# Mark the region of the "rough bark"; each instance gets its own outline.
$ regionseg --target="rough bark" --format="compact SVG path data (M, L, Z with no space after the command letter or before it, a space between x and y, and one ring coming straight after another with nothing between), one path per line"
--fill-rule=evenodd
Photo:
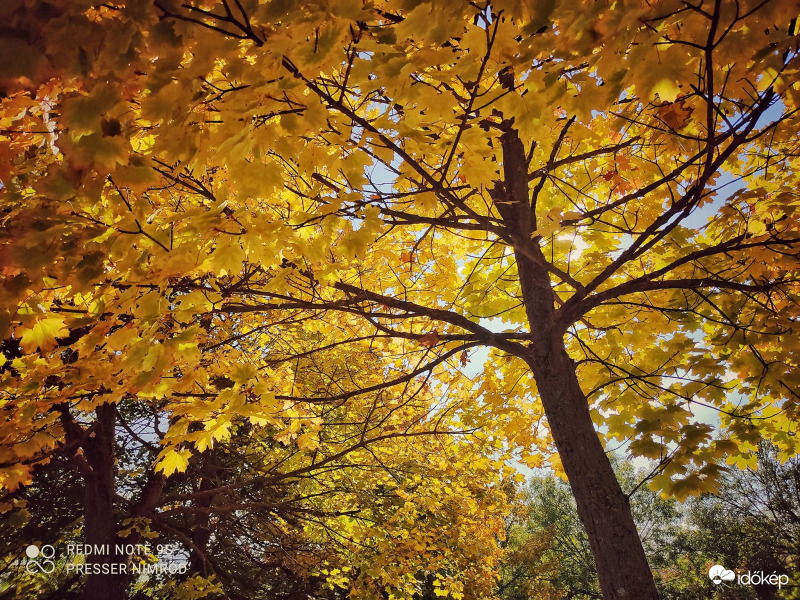
M630 509L629 500L621 489L594 428L586 399L580 387L573 365L564 348L563 343L557 334L551 338L549 348L540 350L529 362L534 374L551 431L576 501L579 515L586 529L594 557L601 589L606 600L657 600L658 596L653 579Z
M96 428L82 444L90 471L84 475L85 486L84 505L84 533L85 543L94 547L103 546L108 550L101 553L91 553L86 555L86 563L91 572L87 577L84 589L84 600L118 600L125 597L125 592L128 582L127 573L112 572L112 564L117 569L127 565L128 557L117 553L116 548L120 541L117 535L114 506L114 486L115 474L114 457L116 414L116 406L105 403L96 409Z
M205 576L211 575L214 571L208 560L207 555L208 544L211 538L211 511L214 495L206 494L193 501L193 505L200 510L193 514L193 523L191 537L193 546L190 555L190 570L194 573L199 573ZM198 491L205 492L217 488L216 475L216 451L212 449L206 452L206 455L202 457L200 467L202 475Z
M118 535L119 525L114 503L116 470L115 461L117 410L115 405L103 404L96 409L94 423L86 429L74 420L66 403L56 407L60 414L69 450L67 456L71 463L81 474L84 484L83 508L84 522L84 544L97 548L98 552L84 552L88 573L85 577L82 600L119 600L125 597L131 578L131 562L129 553L118 552L117 545L124 546L136 545L141 542L141 535L135 530L122 540ZM131 517L151 517L160 499L166 479L163 474L150 470L145 484L130 512ZM79 573L70 581L70 585L84 574Z
M534 375L550 429L576 501L579 515L589 538L603 595L606 600L658 600L658 593L630 509L629 500L621 489L592 423L587 399L580 386L574 364L565 350L563 324L559 323L549 270L537 240L531 238L536 230L535 199L529 197L528 169L523 145L509 122L504 122L506 130L501 139L503 150L503 181L491 192L497 209L514 238L516 259L523 297L532 337L530 352L525 358Z

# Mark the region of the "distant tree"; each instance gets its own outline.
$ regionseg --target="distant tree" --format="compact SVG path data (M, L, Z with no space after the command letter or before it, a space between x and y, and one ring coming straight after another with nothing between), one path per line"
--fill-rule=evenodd
M275 439L281 431L268 413L252 413L253 419L234 414L221 433L213 421L190 422L186 434L205 448L191 456L183 469L167 476L155 471L167 427L157 412L127 398L115 405L113 436L106 437L114 508L99 516L114 525L117 543L178 544L189 567L185 576L116 578L116 589L140 597L168 599L206 592L210 598L279 600L336 599L354 585L366 596L395 583L412 590L455 586L477 597L491 588L502 499L492 483L497 471L469 441L454 439L445 428L445 415L430 422L430 398L417 388L413 397L383 409L372 399L314 406L307 419L323 413L329 419L318 432L320 444ZM62 565L49 577L28 574L21 563L25 548L32 543L52 544L63 558L67 543L84 543L87 524L86 474L78 468L83 455L57 451L35 466L33 483L0 495L0 598L85 598L87 577L67 572ZM294 367L305 386L323 386L310 366L294 360ZM348 374L358 373L356 362L350 361ZM444 552L441 547L443 532L450 536ZM216 384L228 390L229 382L221 378Z
M623 488L631 493L631 508L661 595L664 600L797 600L800 596L797 575L800 571L800 457L780 457L776 446L763 443L758 448L756 468L730 469L722 475L719 492L680 502L664 499L644 485L646 470L637 471L629 464L612 455L612 463ZM514 510L506 523L506 538L496 594L503 600L587 600L602 598L585 531L578 517L574 502L564 481L552 475L532 477L527 486L514 494ZM715 586L708 577L709 567L720 563L728 569L789 575L790 583L780 590L772 584Z
M603 597L598 582L597 574L586 532L578 516L575 502L565 481L552 475L539 475L531 478L526 487L517 493L514 504L515 510L507 522L507 536L497 590L498 596L505 600L554 599L589 600ZM631 509L649 561L656 573L672 564L677 553L673 546L680 532L681 505L674 500L665 500L645 485L640 485L645 475L620 457L612 454L611 461L623 490L629 493L635 489L631 497Z
M767 600L800 598L800 467L800 457L780 457L778 450L770 444L763 443L759 446L757 466L743 471L733 469L725 473L718 494L708 494L687 503L684 509L684 523L673 543L673 551L677 559L673 566L659 573L663 598L673 600L693 600L699 597L717 598L727 600L750 599ZM781 590L772 585L728 586L721 588L714 586L707 577L709 566L719 563L733 570L783 574L789 575L790 584Z

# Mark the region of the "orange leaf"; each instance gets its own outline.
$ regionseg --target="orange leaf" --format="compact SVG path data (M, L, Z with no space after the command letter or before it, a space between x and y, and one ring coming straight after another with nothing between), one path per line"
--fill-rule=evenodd
M434 330L422 336L419 340L420 344L426 348L430 348L436 345L440 341L439 335L437 329Z
M659 105L657 112L659 118L669 127L674 130L683 129L689 122L694 109L690 106L685 105L687 100L683 99L675 102L665 102Z

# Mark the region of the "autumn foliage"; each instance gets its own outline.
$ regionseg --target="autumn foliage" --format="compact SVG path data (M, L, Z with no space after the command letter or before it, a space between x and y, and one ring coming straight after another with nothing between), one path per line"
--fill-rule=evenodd
M798 7L793 1L453 2L384 1L126 0L115 2L11 0L0 7L0 133L0 384L0 509L22 534L36 525L26 507L47 491L43 483L65 477L83 491L77 523L39 532L49 540L175 539L188 553L193 578L169 584L160 594L279 598L277 580L358 598L489 597L494 581L512 459L532 467L547 464L569 479L606 599L658 597L628 507L604 451L619 446L658 463L645 485L679 499L715 489L721 469L754 464L757 442L770 439L785 457L795 454L800 405L798 354L800 214L798 210ZM87 599L123 597L133 581L92 576L53 585L83 590ZM22 576L16 586L30 594L42 582ZM278 573L267 583L254 573Z

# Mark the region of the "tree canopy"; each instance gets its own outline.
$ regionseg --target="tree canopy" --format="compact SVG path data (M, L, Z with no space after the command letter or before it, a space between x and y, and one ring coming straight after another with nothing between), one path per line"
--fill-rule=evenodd
M758 441L770 439L784 459L795 453L800 403L798 348L800 216L798 194L798 5L788 0L539 1L171 0L10 0L0 8L0 211L0 300L1 378L0 473L5 512L24 509L23 488L68 470L83 491L81 535L94 544L147 533L178 536L201 576L210 576L211 547L225 536L210 531L230 516L256 541L253 561L269 561L268 544L286 539L352 563L329 569L297 554L279 568L316 575L361 597L412 597L427 584L440 596L484 596L490 588L494 557L504 509L500 481L510 474L510 457L535 467L546 461L569 480L606 599L658 598L627 499L605 454L622 443L632 454L659 461L645 484L677 498L715 490L725 465L753 466ZM86 598L120 597L128 580L88 576ZM169 523L169 510L193 516L194 523ZM119 457L140 447L128 473ZM195 526L210 532L194 541L184 532Z

